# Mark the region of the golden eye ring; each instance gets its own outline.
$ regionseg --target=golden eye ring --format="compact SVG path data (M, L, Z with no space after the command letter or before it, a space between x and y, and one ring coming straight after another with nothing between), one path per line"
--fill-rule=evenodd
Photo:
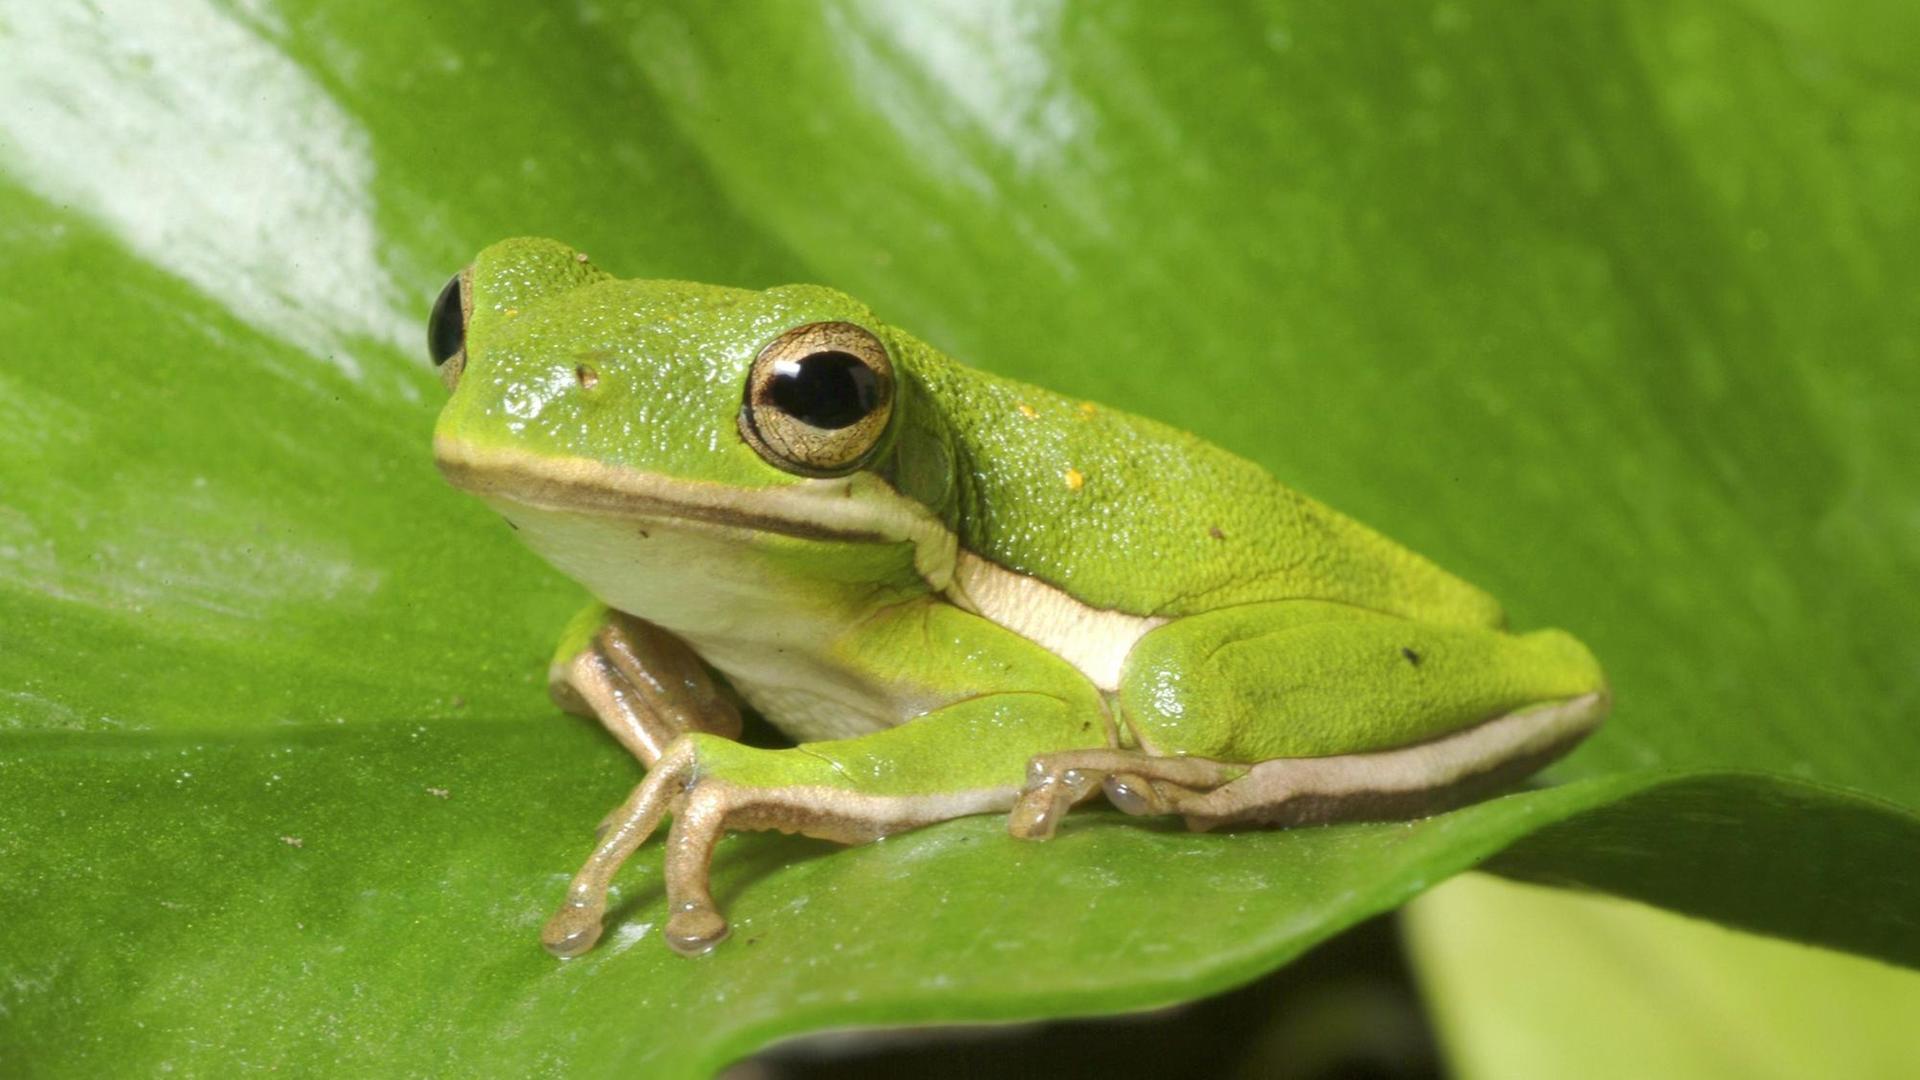
M767 462L788 472L811 477L832 477L854 472L872 458L888 428L894 397L894 369L884 344L865 328L846 322L816 322L789 329L763 348L752 365L737 426L743 437Z

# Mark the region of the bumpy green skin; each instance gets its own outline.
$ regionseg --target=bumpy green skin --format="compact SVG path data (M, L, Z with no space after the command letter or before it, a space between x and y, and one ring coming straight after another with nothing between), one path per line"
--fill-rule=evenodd
M1337 601L1410 618L1469 625L1499 625L1501 613L1494 600L1365 527L1280 484L1258 466L1167 425L967 368L900 331L881 333L906 371L912 434L903 436L888 470L906 492L939 509L970 551L1065 589L1091 605L1141 615L1182 616L1243 603L1310 597Z
M1400 747L1539 703L1564 700L1604 688L1602 672L1583 646L1559 631L1509 636L1494 600L1378 534L1281 485L1257 467L1180 430L967 368L874 316L863 304L830 289L798 285L754 292L687 283L614 279L550 240L511 240L486 249L473 264L467 369L438 426L441 437L756 492L807 482L764 461L735 427L751 362L768 341L804 322L852 321L883 340L896 366L896 415L870 470L939 516L968 551L1059 588L1089 607L1170 619L1138 642L1110 698L1052 652L938 598L899 551L883 555L851 543L770 537L748 556L779 565L795 597L767 596L776 605L810 591L838 603L872 571L875 600L829 648L843 669L928 706L909 723L863 737L811 744L804 752L753 750L697 735L703 768L741 784L838 786L875 794L922 794L1015 784L1032 754L1107 743L1109 722L1121 744L1242 762ZM578 363L601 376L590 391L575 378Z

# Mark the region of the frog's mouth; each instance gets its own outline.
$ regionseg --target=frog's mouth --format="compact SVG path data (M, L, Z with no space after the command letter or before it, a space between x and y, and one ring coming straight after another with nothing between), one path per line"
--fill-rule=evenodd
M671 478L577 457L546 457L511 449L483 447L441 436L434 441L436 463L450 484L484 498L606 518L682 522L823 541L862 543L912 543L923 574L944 565L950 574L956 545L954 535L924 507L903 496L877 477L862 472L831 479L808 479L778 488L744 489Z

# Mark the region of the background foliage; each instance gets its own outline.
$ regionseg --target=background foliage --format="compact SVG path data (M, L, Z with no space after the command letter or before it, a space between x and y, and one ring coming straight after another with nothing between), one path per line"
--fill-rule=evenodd
M1741 933L1623 901L1509 883L1471 873L1451 880L1409 906L1406 922L1452 1071L1468 1077L1671 1080L1723 1077L1790 1079L1812 1076L1897 1077L1913 1074L1920 1056L1911 1018L1920 1012L1920 974L1848 955Z
M1917 964L1920 622L1911 599L1920 576L1920 336L1909 303L1920 287L1920 15L1909 4L1723 0L1570 6L883 4L585 4L0 0L0 909L0 1063L47 1072L341 1068L374 1073L700 1071L786 1033L828 1026L1109 1012L1182 999L1241 981L1468 865L1602 888L1737 925ZM826 281L968 361L1194 428L1503 596L1519 626L1568 626L1610 667L1617 716L1542 789L1419 823L1199 838L1086 816L1046 848L1014 844L993 820L962 821L855 851L755 836L723 845L718 883L737 936L709 958L681 961L660 944L656 860L624 875L622 922L592 957L556 965L532 941L597 820L637 775L608 740L550 708L538 683L549 642L578 596L432 473L425 442L440 393L421 357L422 313L443 279L490 239L524 232L568 239L617 272L749 285Z

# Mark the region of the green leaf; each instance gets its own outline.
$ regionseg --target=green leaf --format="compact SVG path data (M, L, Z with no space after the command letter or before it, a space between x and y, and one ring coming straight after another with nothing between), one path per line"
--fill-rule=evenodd
M1473 1080L1551 1076L1575 1080L1631 1076L1645 1080L1693 1080L1700 1077L1908 1076L1920 1070L1920 1042L1913 1037L1912 1019L1920 1010L1920 973L1790 943L1751 936L1622 901L1505 883L1479 875L1464 875L1408 906L1404 920L1454 1071Z
M1020 7L867 4L593 7L365 2L35 4L0 2L0 909L0 1059L46 1073L264 1068L386 1073L699 1073L783 1035L833 1026L1033 1017L1142 1008L1230 986L1489 857L1510 874L1604 888L1765 931L1920 965L1919 823L1920 491L1920 345L1906 301L1920 288L1920 106L1909 8L1677 2L1518 12L1507 4ZM580 594L518 547L499 521L437 480L425 444L440 393L420 354L424 310L447 275L491 239L525 232L566 238L617 272L760 286L801 279L837 284L967 361L1193 428L1500 594L1520 626L1565 625L1609 665L1619 707L1606 728L1537 790L1418 823L1197 837L1088 812L1045 847L1014 843L992 819L957 822L854 850L759 835L724 843L716 880L736 937L698 961L663 948L656 848L623 874L617 921L599 952L563 966L533 944L596 822L639 775L613 743L547 704L541 684L548 646Z

